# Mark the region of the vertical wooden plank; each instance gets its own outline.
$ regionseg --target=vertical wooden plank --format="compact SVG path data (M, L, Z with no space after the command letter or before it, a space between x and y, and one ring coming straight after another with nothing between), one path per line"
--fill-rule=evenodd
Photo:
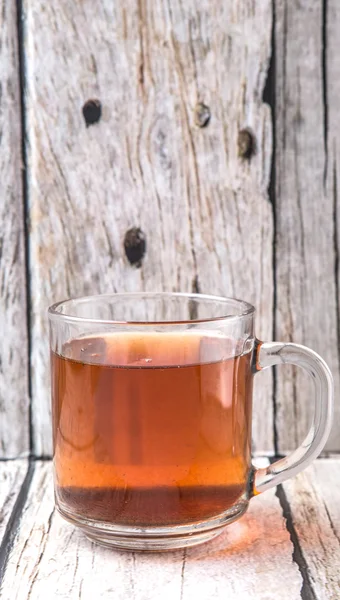
M15 459L15 460L0 461L0 597L2 597L2 592L1 585L6 568L8 559L16 533L16 529L20 520L22 510L26 500L31 476L30 470L27 459Z
M335 305L336 310L334 328L334 339L330 340L328 353L333 356L333 374L335 378L335 399L339 398L340 388L339 374L340 366L340 290L339 286L340 270L339 258L340 254L340 139L340 127L338 110L340 87L340 64L338 59L340 32L340 6L336 0L324 0L323 22L324 44L324 70L323 75L325 108L324 121L325 130L327 183L326 187L328 203L332 211L332 236L329 241L334 259ZM335 422L333 429L333 437L330 450L340 451L340 415L339 404L336 400Z
M123 290L201 291L247 298L258 306L258 333L263 339L272 337L272 209L267 197L271 152L271 111L261 102L270 52L271 2L199 0L131 0L126 4L109 0L48 3L38 0L26 0L27 101L29 188L31 244L33 402L35 449L37 455L51 454L46 308L51 302L69 296ZM254 433L258 448L272 447L272 423L271 374L264 374L256 408ZM141 228L146 237L146 255L134 266L129 263L122 247L126 232L133 227ZM239 132L249 127L255 136L257 152L253 156L248 134Z
M0 549L2 549L2 545L10 518L18 496L23 484L28 467L28 463L27 459L0 462Z
M276 0L276 24L276 201L276 339L306 344L325 358L334 374L337 394L339 390L339 378L337 292L337 279L334 272L338 253L334 249L333 200L328 189L333 181L334 165L329 162L328 153L331 143L327 136L327 108L325 97L324 11L322 1L308 2ZM278 434L278 451L285 452L300 443L311 422L313 407L312 387L300 371L288 367L277 371L276 425ZM336 421L327 448L334 451L340 449L339 425L340 405L336 403ZM331 103L335 121L338 101L334 94ZM338 62L335 51L332 65Z
M325 459L317 461L303 473L284 484L284 491L290 507L289 518L296 534L299 546L299 551L305 562L307 567L304 574L306 587L309 587L310 593L302 597L320 600L338 600L340 587L340 514L339 491L338 484L334 488L334 483L340 480L340 460Z
M19 78L16 9L15 2L0 0L0 180L0 304L1 326L0 361L0 457L8 458L26 454L29 450L28 360L24 252L24 229L21 150L21 128Z

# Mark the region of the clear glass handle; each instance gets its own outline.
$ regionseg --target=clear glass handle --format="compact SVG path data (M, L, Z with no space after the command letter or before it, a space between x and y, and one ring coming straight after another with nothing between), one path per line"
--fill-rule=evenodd
M297 344L273 342L264 343L257 340L255 358L255 364L256 372L275 365L284 364L291 364L301 367L310 374L314 382L315 400L314 417L309 433L301 445L294 451L286 457L280 459L266 468L255 469L254 480L254 495L258 494L285 481L307 467L321 452L328 438L332 424L333 404L333 377L326 363L318 354L306 347Z

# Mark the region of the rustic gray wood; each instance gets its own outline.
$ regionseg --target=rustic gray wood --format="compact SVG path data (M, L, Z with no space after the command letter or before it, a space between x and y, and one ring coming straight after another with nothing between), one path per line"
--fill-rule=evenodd
M118 3L110 0L48 3L38 0L24 0L27 65L28 183L30 218L30 252L32 304L32 375L35 452L38 456L51 454L46 307L53 301L84 294L127 290L191 290L242 297L255 303L259 311L257 333L262 339L272 338L273 294L272 250L272 208L267 196L271 156L271 112L262 100L270 51L272 9L270 0L232 0L228 2L209 0L140 0ZM266 372L256 384L254 436L257 448L273 448L272 375ZM126 231L139 226L146 236L146 252L139 268L130 265L123 248ZM250 158L253 137L240 131L250 128L256 139L256 154ZM93 112L86 111L86 125L82 106L91 99ZM89 124L100 113L98 100L102 104L100 121Z
M275 211L276 221L276 337L280 340L304 343L319 353L327 360L335 378L336 398L340 392L339 371L339 315L338 256L339 250L337 209L338 201L337 177L339 156L338 143L339 122L338 115L339 81L339 34L340 30L339 7L336 2L304 2L277 0L275 4L276 21L275 34L276 116L275 120L276 134L275 172L276 184ZM277 371L276 420L278 451L284 452L296 446L306 433L314 409L311 388L301 371L288 367ZM335 424L327 446L328 451L339 451L340 403L335 404ZM325 7L329 5L328 18L325 24Z
M327 357L333 367L336 385L335 398L339 398L340 388L340 292L339 285L340 265L339 261L340 245L340 212L339 208L340 198L340 152L339 135L340 131L338 107L340 88L340 66L337 57L339 52L340 12L340 7L336 0L330 0L325 4L324 27L326 37L324 50L325 68L323 73L325 88L325 105L324 122L325 132L327 181L326 186L328 204L332 207L331 222L329 244L332 248L335 286L335 301L336 311L334 327L336 331L335 346L331 347L331 339L327 351ZM340 408L337 401L333 431L333 435L330 441L329 447L336 451L340 451ZM323 314L326 314L327 307L323 307Z
M340 472L340 461L331 459L317 461L306 471L283 485L290 508L292 524L297 535L303 558L307 567L305 574L307 588L315 594L306 597L316 598L316 600L338 600L340 588L340 494L339 490Z
M26 287L24 262L23 205L22 182L19 71L15 2L0 0L0 181L0 299L1 331L0 354L0 457L13 457L27 453L29 449L29 428L28 369L27 331L26 312Z
M1 547L8 524L10 518L25 478L28 466L27 460L22 459L12 461L0 462L0 547Z
M218 600L225 598L232 600L247 600L251 597L257 600L299 600L302 580L296 564L292 562L293 548L282 515L279 501L273 490L253 500L248 513L239 522L232 525L219 537L207 544L193 549L162 554L144 554L114 551L96 546L87 540L84 535L66 523L54 512L51 464L37 462L28 498L9 560L2 586L2 600L38 600L48 597L71 600L75 599L90 600L97 598L120 600L157 600L161 597L167 600L188 600L195 598Z

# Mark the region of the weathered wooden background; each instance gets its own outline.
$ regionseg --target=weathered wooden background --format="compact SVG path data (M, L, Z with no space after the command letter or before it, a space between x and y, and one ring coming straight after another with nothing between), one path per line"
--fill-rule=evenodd
M338 178L340 155L338 104L340 88L340 4L335 0L141 0L24 1L0 0L0 291L1 323L0 362L0 457L11 457L33 453L41 458L51 454L46 307L51 303L68 296L122 290L191 290L242 297L258 307L257 334L263 339L291 340L309 345L328 360L339 393L339 191ZM254 440L257 450L285 452L302 440L314 409L309 387L301 375L288 368L258 376L255 404ZM328 451L340 451L339 405ZM142 234L146 240L146 252L138 241Z

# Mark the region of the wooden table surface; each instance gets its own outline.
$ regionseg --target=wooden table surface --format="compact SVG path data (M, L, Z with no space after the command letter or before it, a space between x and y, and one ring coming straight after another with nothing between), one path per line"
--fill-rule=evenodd
M54 509L52 475L51 461L36 461L29 463L24 460L0 462L0 596L2 600L72 599L90 600L102 599L112 600L218 600L335 600L340 599L340 459L320 459L293 480L252 500L247 514L239 521L229 526L221 536L206 544L195 548L162 554L119 552L94 545L79 531L62 520Z

